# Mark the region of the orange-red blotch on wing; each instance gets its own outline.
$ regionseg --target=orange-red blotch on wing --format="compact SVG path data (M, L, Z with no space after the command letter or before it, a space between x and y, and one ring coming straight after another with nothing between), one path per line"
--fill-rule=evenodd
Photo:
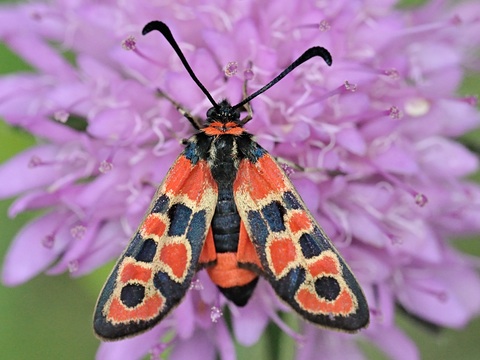
M159 314L166 300L159 294L157 293L147 298L139 305L133 308L129 308L122 304L122 302L118 298L114 298L109 308L108 317L113 323L117 322L138 321L142 320L146 321L152 319Z
M236 179L234 183L234 193L241 192L239 193L247 192L254 202L265 198L271 193L278 193L286 190L288 186L285 180L287 180L285 175L278 165L270 155L265 154L258 159L258 160L255 164L247 160L242 160L240 163Z
M165 181L165 192L173 194L177 196L184 194L191 200L197 202L201 200L206 189L211 188L216 188L216 183L211 174L210 168L205 161L201 160L194 166L191 161L184 156L180 156L170 171Z
M294 211L288 221L288 225L293 234L299 231L304 231L304 232L309 230L312 228L312 224L310 219L308 215L305 211Z
M210 125L200 130L204 132L204 133L210 136L224 135L226 134L238 136L244 132L244 129L235 122L231 122L223 123L218 121L210 122Z
M259 268L259 269L263 269L259 258L253 244L250 239L247 232L243 221L241 221L240 226L238 247L237 248L237 259L238 263L247 264L252 264Z
M339 262L335 255L331 254L321 254L319 259L314 262L308 265L308 269L310 273L314 278L321 274L328 275L337 275L340 271L339 266Z
M158 214L150 213L146 218L140 230L143 238L148 238L154 235L159 237L163 236L164 232L165 232L166 226L165 222L161 219Z
M327 301L318 297L313 291L310 291L305 288L301 288L296 295L296 299L299 305L305 310L311 313L318 314L349 315L355 311L355 304L350 294L344 289L334 301Z
M162 247L160 251L159 258L161 262L162 262L170 268L174 276L180 279L184 276L187 270L188 265L190 261L188 251L185 245L181 243L173 243L171 244L167 244Z
M199 258L199 264L204 265L214 262L216 259L216 251L213 236L213 232L211 227L210 227L207 234L205 242L203 246L202 251Z
M251 271L239 268L237 261L236 253L232 252L227 253L217 253L217 261L216 265L207 268L207 271L212 281L217 285L223 288L228 288L236 286L243 286L249 283L257 277L257 275Z
M126 283L131 280L135 280L136 281L145 283L151 279L152 274L152 270L147 267L138 264L132 263L125 263L121 270L120 279L121 283Z
M287 238L282 238L278 239L275 239L268 245L266 250L270 256L271 262L271 268L273 272L276 276L280 276L284 270L290 266L293 263L297 261L297 250L294 244L291 239Z

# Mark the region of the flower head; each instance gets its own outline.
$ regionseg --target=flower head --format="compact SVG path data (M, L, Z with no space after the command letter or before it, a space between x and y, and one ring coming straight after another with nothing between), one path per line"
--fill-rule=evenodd
M471 56L479 47L479 5L472 2L448 8L443 0L435 0L421 8L402 11L395 9L393 1L236 1L155 2L139 0L134 2L53 0L5 7L0 10L0 38L32 67L33 71L0 77L0 114L10 125L22 127L42 141L0 166L0 197L18 197L10 210L11 216L30 209L46 209L45 213L24 227L14 240L4 263L2 279L6 285L18 285L43 272L57 274L68 271L75 277L89 272L121 253L145 212L156 188L182 148L179 140L193 134L189 123L167 102L155 95L159 88L196 115L203 116L209 105L165 40L157 36L140 37L142 26L158 18L170 26L196 73L215 99L228 98L234 104L242 99L242 84L247 80L249 94L267 83L308 48L319 44L333 53L334 65L327 70L321 60L305 63L272 88L251 102L255 118L246 125L265 149L307 169L290 175L310 210L339 249L359 279L368 298L372 317L371 326L360 335L378 345L390 358L417 358L416 346L395 325L393 315L395 303L420 318L437 325L459 328L480 311L480 281L471 264L448 244L450 237L480 232L480 187L463 179L478 168L477 158L454 139L479 125L480 115L471 100L454 95L467 66L478 67ZM155 355L172 345L171 358L192 358L201 351L202 358L234 359L233 337L246 346L256 342L270 320L291 333L278 317L277 310L286 311L266 282L261 282L249 304L243 309L228 303L202 271L180 307L150 332L129 340L101 345L99 358L138 358L149 351ZM361 358L352 336L322 331L305 324L298 359L309 359L321 346L333 358ZM226 305L232 314L232 335L221 313Z

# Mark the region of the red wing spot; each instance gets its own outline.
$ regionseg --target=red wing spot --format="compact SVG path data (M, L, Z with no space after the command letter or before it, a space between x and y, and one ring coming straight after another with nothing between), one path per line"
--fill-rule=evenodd
M291 263L296 261L297 256L297 252L295 247L293 243L290 239L286 238L284 239L275 239L268 245L267 250L270 254L273 271L276 276L279 276Z
M202 197L205 188L205 184L206 172L208 170L203 162L199 162L198 165L193 168L191 172L187 181L186 180L179 192L188 196L189 199L196 201Z
M259 158L256 164L246 160L241 161L237 174L237 177L234 183L234 191L246 192L252 199L254 201L262 200L263 199L273 192L280 192L286 190L288 187L287 179L285 175L272 158L268 155L264 155Z
M120 281L123 283L129 282L127 281L132 280L143 282L148 282L151 278L152 274L151 270L143 266L131 263L127 263L121 270Z
M330 301L328 302L324 300L319 298L316 294L304 288L299 290L296 296L296 299L300 306L306 311L317 314L321 313L325 314L342 315L346 315L351 313L355 311L354 302L350 294L345 290L342 291L335 301Z
M213 232L211 227L210 227L207 233L206 239L199 258L199 264L206 264L211 263L216 260L216 251L213 236Z
M241 221L240 225L239 238L237 252L237 259L238 263L247 264L252 264L256 266L260 269L264 269L263 268L260 261L254 246L248 235L245 225L243 221Z
M165 265L169 266L173 273L177 278L182 278L187 269L188 260L188 254L187 249L185 245L180 243L181 244L168 244L162 247L160 253L159 258Z
M113 323L118 322L125 322L145 320L146 321L152 319L159 314L161 310L164 305L164 298L159 294L155 294L144 300L142 304L132 309L130 309L124 305L122 303L118 298L114 298L109 308L108 315L107 317L112 320Z
M186 180L190 175L193 165L191 161L184 156L180 156L177 160L172 167L165 180L165 193L172 193L176 195L180 192Z
M174 194L176 196L183 194L187 195L189 199L198 202L203 196L207 188L212 188L216 189L216 183L212 176L208 166L205 161L200 161L195 165L184 156L180 156L174 164L167 177L164 183L166 193Z
M334 255L327 254L319 256L321 257L316 261L312 263L307 267L310 273L314 278L321 274L324 275L337 275L340 270L338 261Z
M149 214L146 218L142 226L141 232L143 237L146 238L150 237L153 235L160 237L164 234L166 228L166 224L155 214Z
M300 212L294 212L290 218L288 222L288 225L290 229L293 233L295 233L299 231L305 231L310 230L312 225L310 219L307 214L306 212L302 211Z

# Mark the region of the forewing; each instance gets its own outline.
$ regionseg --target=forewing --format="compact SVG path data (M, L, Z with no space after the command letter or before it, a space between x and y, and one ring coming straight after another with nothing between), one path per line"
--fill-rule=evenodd
M252 158L241 160L234 186L234 195L237 208L262 265L264 274L280 298L286 302L307 320L322 326L353 332L367 325L369 320L369 312L365 297L356 279L347 265L309 212L292 184L273 158L257 144L253 143Z
M168 314L183 298L191 283L215 208L217 200L217 187L206 161L197 159L195 164L182 153L175 162L158 190L147 214L126 250L117 263L102 291L98 301L94 317L94 328L97 335L106 340L115 340L142 332L152 327Z

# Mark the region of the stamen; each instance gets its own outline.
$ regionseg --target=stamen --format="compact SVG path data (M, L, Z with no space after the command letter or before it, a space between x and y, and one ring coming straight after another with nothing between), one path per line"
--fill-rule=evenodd
M325 32L329 30L330 30L331 26L330 22L328 20L324 19L317 23L305 24L297 26L296 27L296 28L301 29L317 29L321 31L321 32Z
M33 155L30 159L28 166L30 168L34 168L40 166L48 166L69 164L69 165L78 167L79 166L83 166L84 162L84 159L78 157L70 159L58 160L51 161L46 161L42 159L38 156L37 155Z
M427 32L431 32L441 30L446 27L453 26L457 26L463 23L463 21L459 15L455 15L448 19L437 22L423 24L417 26L413 26L409 28L401 30L397 35L400 36L416 35Z
M124 50L133 52L142 58L151 63L158 66L162 66L164 65L152 58L140 51L137 47L136 39L135 37L131 35L122 41L121 45Z
M199 279L197 279L193 281L192 282L189 289L192 290L200 291L204 290L204 289L203 285Z
M238 62L234 61L230 61L232 62L228 62L224 69L224 72L227 77L231 77L237 74L238 70Z
M403 115L399 108L395 106L391 106L389 110L386 112L388 112L388 116L393 119L397 120L403 117Z
M245 81L246 80L252 80L254 77L254 73L251 67L248 67L250 68L245 69L243 73Z
M399 188L405 191L413 196L415 202L418 206L423 207L428 203L428 199L426 195L422 193L420 193L415 190L406 183L397 179L397 178L393 176L388 173L381 170L381 169L377 168L377 171L389 181Z
M478 104L478 96L476 95L472 95L470 96L466 96L462 98L461 99L461 100L474 107L476 107Z
M296 332L291 328L280 318L276 312L272 310L270 311L269 312L269 316L273 322L274 323L286 334L289 336L300 346L305 342L304 336Z
M64 124L68 121L70 114L65 110L58 110L53 113L53 119L59 122Z
M393 68L385 70L384 70L383 74L387 76L393 80L398 80L400 77L400 75L397 69Z
M210 317L212 322L215 323L223 316L223 311L222 313L221 309L216 306L212 306L211 309Z
M46 236L45 236L42 241L42 245L46 248L49 249L53 248L55 241L55 236L54 234L50 234Z
M68 263L68 269L69 273L73 273L77 271L78 271L79 265L79 264L78 260L73 260Z
M86 232L86 227L83 225L76 225L70 229L71 236L75 239L77 240L81 240L84 236Z
M415 203L421 207L423 207L428 203L428 199L425 195L421 193L417 193L415 196Z
M377 323L382 324L384 321L384 316L381 310L379 309L370 307L369 310L372 316L374 316Z
M153 360L158 360L162 359L162 355L168 347L170 347L176 339L176 338L164 343L158 343L151 348L150 351L150 359Z
M404 242L402 238L398 236L391 233L387 233L387 236L390 240L391 244L395 246L396 245L402 245Z
M285 163L281 163L280 165L282 169L288 177L295 173L294 169L287 164Z
M306 106L318 103L319 102L329 98L335 95L340 95L352 92L355 92L357 89L357 85L349 82L350 81L346 81L341 85L335 89L324 94L318 97L316 97L314 101L304 104Z
M123 49L128 51L135 50L136 48L136 40L134 36L130 36L121 42L123 43L121 44Z
M433 289L432 288L413 282L410 286L416 289L426 293L435 297L441 302L443 303L447 301L448 299L448 295L446 291Z
M114 166L112 162L108 159L107 160L103 160L100 164L99 168L98 169L100 173L105 174L109 172L113 169Z
M325 32L329 30L330 30L331 26L329 22L325 19L321 21L320 22L318 27L321 32Z
M30 168L34 168L38 166L43 165L45 164L42 159L38 156L37 155L33 155L30 160L28 166Z
M357 90L357 85L349 82L347 81L345 81L344 86L347 91L354 92Z

